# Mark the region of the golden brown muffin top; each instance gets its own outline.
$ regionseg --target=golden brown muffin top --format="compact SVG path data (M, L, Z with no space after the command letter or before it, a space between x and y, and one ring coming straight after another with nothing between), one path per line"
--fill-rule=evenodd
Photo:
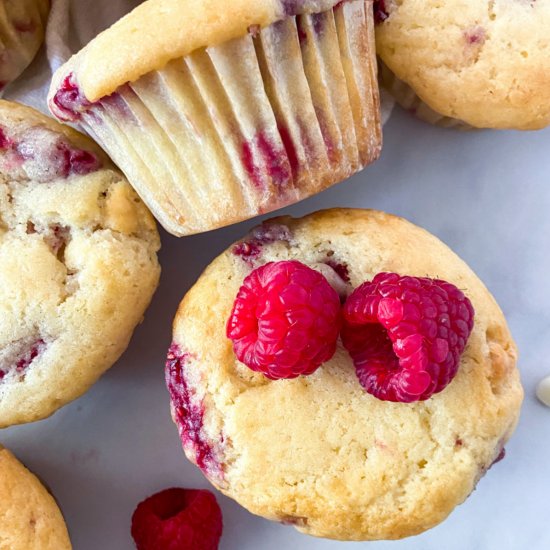
M398 78L407 83L428 106L442 115L461 120L475 127L525 129L540 129L550 124L550 57L547 52L550 45L550 0L527 1L485 0L468 2L425 0L392 0L384 2L385 12L379 14L379 18L388 17L377 25L377 53Z
M40 482L11 452L0 445L0 550L71 550L71 545L63 517L54 499Z
M200 48L217 45L231 39L245 35L251 29L267 26L281 19L301 13L317 13L333 7L339 0L233 0L229 3L225 0L148 0L135 9L97 37L56 72L52 84L52 91L57 90L60 84L68 74L74 73L76 81L87 100L94 101L112 93L122 84L133 81L153 70L159 69L172 60L186 55Z
M243 245L229 248L210 265L181 303L174 325L174 344L180 359L189 399L188 410L201 415L200 443L210 451L208 464L184 441L187 457L203 466L212 482L252 512L273 519L293 524L301 531L318 536L348 540L394 539L417 534L439 523L468 496L510 436L517 421L523 394L516 365L516 349L502 312L487 289L469 267L436 237L400 218L380 212L354 209L331 209L297 219L284 217L269 221L243 240ZM462 289L475 308L475 324L456 376L446 389L426 401L408 404L381 401L365 392L356 377L351 358L339 342L335 356L310 376L272 382L238 362L224 330L238 289L253 267L281 260L297 260L326 274L327 261L347 267L350 290L382 271L447 280ZM245 256L247 242L257 253Z

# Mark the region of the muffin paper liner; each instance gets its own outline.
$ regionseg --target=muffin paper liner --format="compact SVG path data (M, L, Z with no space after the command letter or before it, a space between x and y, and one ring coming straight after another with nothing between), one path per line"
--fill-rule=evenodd
M474 130L475 128L462 120L451 117L444 116L436 112L423 101L408 84L396 77L394 73L379 58L379 76L381 85L391 94L399 105L420 119L433 125L464 130Z
M322 13L287 18L261 30L252 28L247 36L194 52L119 88L115 93L89 106L82 114L82 123L126 174L163 226L173 234L182 235L204 231L258 215L300 200L350 176L377 158L381 148L381 132L372 7L370 0L350 0Z
M37 52L43 40L49 7L49 2L45 0L25 1L19 0L13 4L6 2L0 2L0 96L7 85L21 74L26 67L30 64Z

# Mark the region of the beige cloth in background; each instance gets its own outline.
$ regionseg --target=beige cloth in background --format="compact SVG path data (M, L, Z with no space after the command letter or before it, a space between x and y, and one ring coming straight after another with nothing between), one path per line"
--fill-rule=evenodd
M46 99L49 88L52 73L68 59L72 53L77 51L98 34L140 3L140 0L52 0L52 6L46 36L46 43L36 58L19 79L8 87L4 94L4 98L16 101L30 105L48 114Z
M21 102L34 107L48 114L46 100L52 73L68 59L72 53L77 51L102 31L139 4L142 0L52 0L52 7L46 35L46 45L19 79L8 87L3 98ZM385 124L391 114L394 103L382 90L382 119Z

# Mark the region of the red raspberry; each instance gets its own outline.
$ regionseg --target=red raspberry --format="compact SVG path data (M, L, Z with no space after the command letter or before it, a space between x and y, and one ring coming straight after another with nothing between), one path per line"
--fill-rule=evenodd
M131 533L138 550L217 550L222 533L223 526L222 514L215 497L209 490L192 490L177 488L171 488L158 493L141 502L137 507L132 517Z
M245 279L237 295L227 326L227 337L232 340L235 353L238 359L254 371L262 372L266 377L273 379L290 378L311 374L323 363L329 360L335 352L340 326L340 301L337 293L320 273L297 261L282 261L267 264L256 269Z
M456 375L460 358L473 327L474 311L469 299L453 285L445 281L404 276L393 273L380 273L370 282L364 283L351 294L344 306L344 324L342 332L342 339L354 362L359 380L365 390L381 400L400 402L410 402L428 399L432 394L442 391Z

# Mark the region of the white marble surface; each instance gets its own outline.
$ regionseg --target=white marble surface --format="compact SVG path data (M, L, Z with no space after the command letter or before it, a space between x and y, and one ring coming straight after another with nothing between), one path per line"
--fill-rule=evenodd
M498 299L507 316L521 351L520 365L526 396L521 422L504 461L494 466L465 504L459 507L444 524L418 537L400 542L350 543L317 540L253 516L227 498L218 495L225 521L221 550L368 548L372 550L546 550L550 548L548 521L550 478L550 410L535 400L535 384L550 371L550 173L550 130L535 133L495 132L464 133L431 127L397 111L386 127L384 152L380 161L352 179L285 211L298 215L331 206L345 205L378 208L402 215L440 236L474 268ZM170 341L170 322L179 301L210 260L255 223L248 222L212 233L180 240L163 234L163 274L160 288L126 355L83 397L43 422L1 431L0 439L48 483L63 508L76 550L131 550L130 518L136 504L147 495L170 486L205 487L209 485L197 469L185 460L168 411L168 396L163 383L163 360Z

